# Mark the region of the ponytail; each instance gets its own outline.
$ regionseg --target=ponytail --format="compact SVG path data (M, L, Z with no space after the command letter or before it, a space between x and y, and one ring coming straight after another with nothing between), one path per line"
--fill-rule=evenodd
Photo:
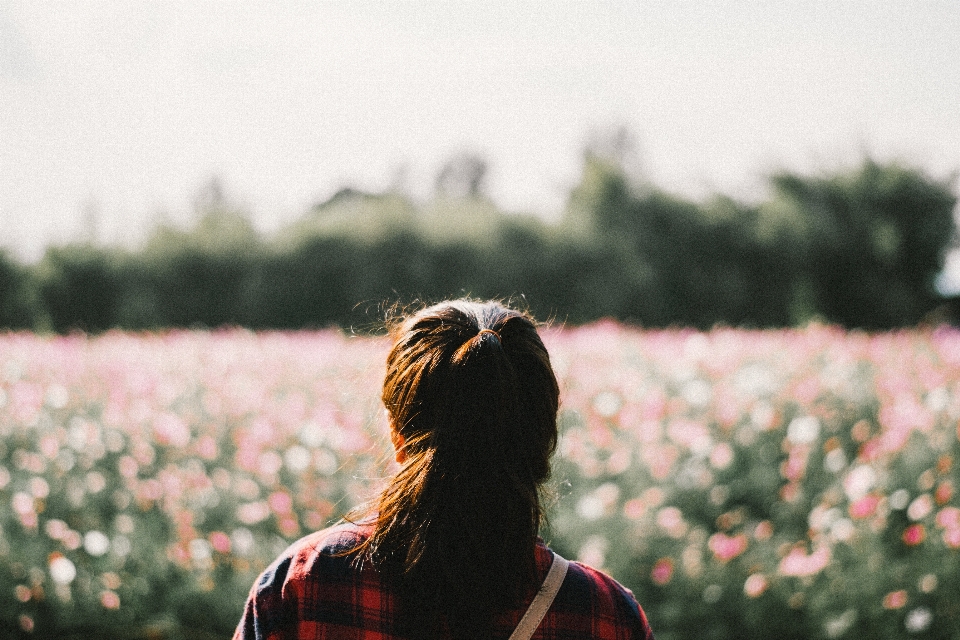
M433 637L448 632L458 638L488 637L492 616L520 605L519 600L538 584L533 554L543 514L539 488L549 475L549 460L557 441L558 386L545 348L530 317L496 304L455 301L424 309L393 331L394 344L388 358L382 397L394 428L403 438L404 463L374 505L372 534L358 547L398 591L401 619L406 621L408 636Z

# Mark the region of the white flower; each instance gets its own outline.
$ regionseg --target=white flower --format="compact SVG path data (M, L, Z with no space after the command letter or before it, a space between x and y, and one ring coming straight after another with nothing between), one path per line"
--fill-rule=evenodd
M818 437L820 429L820 424L818 418L811 416L801 416L793 419L787 429L787 438L792 442L796 444L806 444L814 442Z
M850 470L844 481L844 489L848 497L851 501L855 501L867 494L868 491L873 488L876 479L876 473L872 467L865 465L860 465Z
M189 552L192 559L197 562L202 562L208 560L212 557L212 553L210 543L203 539L197 538L189 541Z
M231 533L231 544L234 551L237 555L246 556L253 550L255 542L254 537L250 530L244 527L238 527Z
M63 556L58 555L50 563L49 567L51 578L58 584L70 584L75 578L77 574L76 567L70 560Z
M706 405L711 400L712 394L712 388L708 383L702 380L696 379L685 384L680 393L688 403L695 407L700 407Z
M926 396L925 402L929 410L936 412L942 411L948 407L950 400L950 395L948 390L942 387L939 387L931 391Z
M847 462L844 452L841 448L835 448L826 455L824 461L824 465L827 470L833 473L838 473L846 466Z
M114 552L117 556L124 557L128 555L132 550L132 544L130 540L127 536L121 534L114 537L112 546Z
M933 500L929 494L922 494L912 501L907 509L907 514L910 519L914 521L921 520L931 513L933 509Z
M611 417L619 411L623 403L618 394L608 391L599 394L594 398L593 407L597 414L604 417Z
M849 628L856 622L857 617L857 613L856 609L848 609L840 615L827 620L824 625L826 633L829 638L838 638L844 635Z
M308 449L299 445L294 445L287 450L284 455L284 463L293 473L300 473L307 469L311 461L311 455Z
M590 494L578 501L576 509L579 516L587 520L595 520L603 516L604 512L604 503L597 495Z
M702 596L704 601L709 604L713 604L719 601L722 595L723 590L721 586L716 584L709 584L704 590Z
M843 542L850 540L856 532L856 528L850 519L846 518L841 518L833 523L830 527L830 534L837 540Z
M316 451L313 458L314 466L320 474L329 476L335 474L338 468L338 461L336 455L328 449L324 447Z
M608 540L602 536L596 535L587 538L581 547L578 554L578 560L595 568L601 568L605 561L605 557L609 544Z
M889 504L892 509L900 510L905 508L909 502L910 494L906 489L901 488L892 493L889 498Z
M934 616L928 607L919 607L910 611L905 618L905 626L908 631L912 633L919 633L925 631L930 625Z
M84 548L88 554L99 557L106 553L110 547L110 539L103 533L96 530L88 531L84 536L83 543Z
M63 385L57 384L52 384L47 390L45 397L45 401L51 408L60 409L66 406L69 400L69 392Z

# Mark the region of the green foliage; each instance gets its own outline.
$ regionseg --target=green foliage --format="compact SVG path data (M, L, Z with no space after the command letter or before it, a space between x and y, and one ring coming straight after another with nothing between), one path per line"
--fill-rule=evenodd
M852 328L881 329L915 325L946 305L932 286L955 236L953 186L898 164L883 165L869 159L854 170L819 177L780 172L771 178L772 197L754 206L721 196L697 203L629 178L619 154L588 152L581 177L559 222L552 225L532 216L504 213L482 193L486 164L471 155L453 159L440 173L434 198L421 203L394 189L375 194L345 188L268 240L257 233L243 209L227 200L217 180L206 186L196 204L195 224L187 230L161 223L141 250L127 253L84 244L51 248L37 267L25 268L0 255L0 326L62 331L239 325L260 329L338 326L370 327L382 302L400 299L434 300L467 294L483 297L522 296L536 314L577 323L608 317L649 327L688 326L704 329L720 324L749 327L797 326L816 320Z
M845 326L882 329L916 323L937 304L937 297L933 286L934 278L943 265L945 253L955 234L952 215L956 200L948 184L932 181L917 171L894 164L885 167L867 159L856 171L835 176L807 178L786 174L775 175L772 181L777 193L777 199L788 203L779 210L791 210L804 218L802 228L795 239L804 248L793 267L806 275L816 308L828 320Z
M29 272L7 256L4 252L0 250L0 328L20 330L33 328L37 319L38 309L38 302L35 295L35 288L31 282Z
M779 244L766 242L761 233L759 212L727 198L718 198L701 206L654 189L635 190L618 167L589 156L583 182L573 196L566 223L572 229L587 230L605 246L618 248L623 264L630 264L634 271L646 274L647 288L634 288L634 296L616 317L650 326L685 325L706 328L718 323L751 326L785 326L791 321L783 291L789 290L788 273L780 267L785 257Z
M110 252L86 245L69 245L49 249L37 269L39 296L48 315L51 328L60 333L76 330L88 332L101 332L113 326L117 313L122 290L119 278L119 266L118 257Z

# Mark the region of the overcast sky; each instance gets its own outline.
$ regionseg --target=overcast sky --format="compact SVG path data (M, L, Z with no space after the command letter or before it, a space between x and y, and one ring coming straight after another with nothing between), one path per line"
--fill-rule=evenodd
M229 195L248 206L260 228L273 229L345 185L381 190L401 178L411 194L425 195L441 162L464 149L490 161L489 192L502 207L556 215L579 175L584 145L592 133L626 124L639 142L639 167L645 177L661 187L696 198L715 191L749 199L761 196L764 176L775 169L831 170L869 154L879 159L900 158L941 178L960 168L960 2L952 0L628 2L259 2L0 1L0 245L34 258L45 244L80 236L84 210L97 210L104 241L141 237L161 210L174 219L186 219L195 193L212 176L220 176Z

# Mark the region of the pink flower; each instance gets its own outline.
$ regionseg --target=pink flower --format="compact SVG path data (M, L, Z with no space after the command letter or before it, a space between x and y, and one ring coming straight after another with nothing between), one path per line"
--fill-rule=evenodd
M754 573L747 578L744 585L744 593L750 597L755 598L761 595L768 588L768 582L765 576L759 573Z
M943 528L948 529L960 528L960 510L956 507L951 506L949 507L944 507L937 513L936 520L937 525Z
M112 591L106 590L101 593L100 600L101 604L104 608L112 610L119 609L120 605L120 600L118 595Z
M886 594L882 601L882 606L886 609L899 609L906 605L909 596L905 590L898 590Z
M902 536L903 542L909 546L915 546L920 544L924 541L926 534L924 526L920 524L915 524L906 528Z
M209 435L203 435L197 443L197 453L203 458L209 460L216 460L218 453L218 448L215 439Z
M26 425L33 425L39 416L43 404L44 394L42 386L31 382L22 381L13 384L9 392L10 412L16 422Z
M945 545L950 548L956 549L960 548L960 529L956 528L952 528L944 531L942 537Z
M754 538L761 542L767 540L773 535L773 526L771 522L767 520L764 520L757 524L754 530Z
M787 460L781 466L781 475L785 478L793 482L801 480L805 472L810 452L810 447L802 444L791 447Z
M625 502L623 506L623 512L625 517L634 520L640 519L646 511L646 506L641 498L634 498Z
M781 561L778 570L782 575L799 577L815 575L825 568L831 559L831 550L825 546L820 546L809 555L805 553L802 546L795 546Z
M118 469L121 475L126 478L132 478L136 476L139 470L139 466L136 460L130 456L122 456L118 462Z
M942 505L947 503L953 497L954 489L951 480L945 480L939 484L935 492L935 499L938 504Z
M670 422L667 428L667 436L675 443L688 448L692 448L702 442L709 442L710 438L709 432L705 425L701 423L686 419L675 419Z
M874 514L880 501L879 497L873 494L869 494L851 503L849 507L849 513L852 518L861 519L868 518Z
M217 552L223 554L229 554L231 549L231 541L228 535L220 531L214 531L209 536L209 541L212 548Z
M664 585L671 581L674 570L674 564L671 558L667 557L656 561L651 571L651 579L658 585Z
M25 492L18 492L14 494L11 502L13 510L18 514L22 516L26 514L33 513L35 508L33 497Z
M284 491L277 491L270 494L268 498L268 503L272 511L277 514L286 514L291 512L293 504L290 494Z
M191 436L189 428L180 416L169 413L164 413L156 417L153 425L155 438L160 444L177 448L185 447L189 443Z
M288 538L292 538L298 535L300 531L299 523L295 515L291 514L288 514L278 518L277 525L279 530L282 535Z
M682 513L679 508L672 506L662 508L658 511L656 520L658 525L668 533L671 537L678 538L684 534L687 529L687 525L683 518Z
M679 451L674 445L668 444L664 444L660 446L651 445L644 447L641 452L642 457L654 479L659 480L665 480L670 473L675 462L679 456Z
M270 515L270 508L266 502L260 501L242 504L238 507L236 516L239 521L245 524L250 525L255 524L264 520Z
M733 448L727 443L718 443L713 449L710 454L710 462L713 467L717 469L725 469L733 463L735 456Z
M747 549L747 538L744 534L739 534L735 536L727 536L726 534L718 532L711 536L708 541L708 546L716 558L722 562L726 562L742 554Z

